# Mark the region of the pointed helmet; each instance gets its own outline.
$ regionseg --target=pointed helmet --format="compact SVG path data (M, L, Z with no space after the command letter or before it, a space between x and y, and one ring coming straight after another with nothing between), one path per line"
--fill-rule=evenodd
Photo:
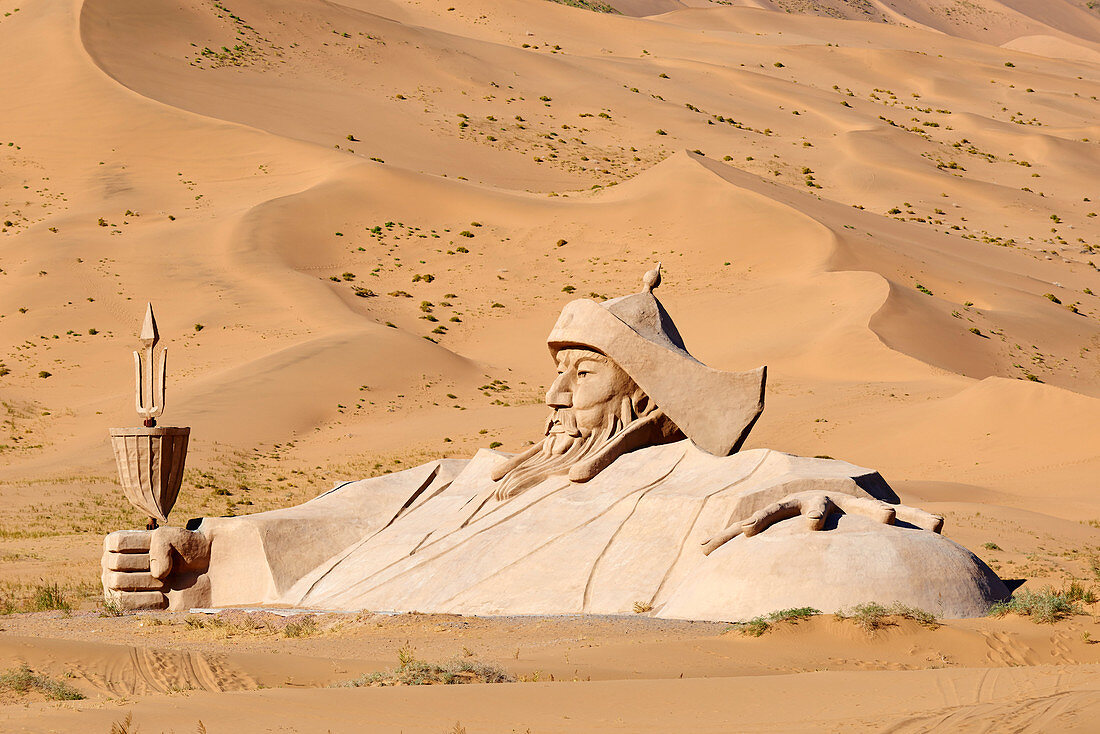
M766 366L744 372L728 372L711 368L698 361L688 352L674 323L652 291L661 283L660 263L643 277L643 292L598 303L588 299L573 300L564 307L547 340L552 355L565 348L578 347L594 349L615 361L682 432L700 448L712 454L724 456L735 452L740 448L763 409Z

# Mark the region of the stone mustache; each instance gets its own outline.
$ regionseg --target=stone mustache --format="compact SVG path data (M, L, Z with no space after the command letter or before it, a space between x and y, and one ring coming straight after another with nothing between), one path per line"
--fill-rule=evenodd
M715 370L693 359L654 290L660 283L660 267L644 275L642 292L602 303L584 299L567 303L547 340L558 373L545 399L551 411L543 440L514 456L483 449L470 460L444 459L391 475L348 483L297 507L240 517L194 519L187 527L111 533L105 540L103 583L106 595L126 609L255 604L323 609L491 614L630 613L638 607L657 617L735 621L784 608L811 606L827 612L868 601L901 602L947 617L978 616L1009 593L999 578L973 554L939 534L944 519L902 504L879 474L841 461L803 458L765 449L739 450L763 408L765 368L740 373Z

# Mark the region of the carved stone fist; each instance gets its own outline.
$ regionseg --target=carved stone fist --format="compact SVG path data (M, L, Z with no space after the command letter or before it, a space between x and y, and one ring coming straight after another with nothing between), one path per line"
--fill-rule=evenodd
M119 531L106 535L102 560L102 580L106 599L115 602L124 610L162 609L168 606L168 593L186 585L193 585L195 576L207 569L210 557L210 539L202 533L173 527L162 527L151 531Z
M809 529L821 531L829 514L838 511L848 514L859 514L886 524L894 524L896 518L922 529L939 533L942 529L945 518L905 505L895 505L871 498L857 497L842 493L830 493L822 491L808 491L793 494L754 513L746 519L737 519L721 532L703 542L703 551L706 556L738 535L753 536L782 520L800 515L806 518Z

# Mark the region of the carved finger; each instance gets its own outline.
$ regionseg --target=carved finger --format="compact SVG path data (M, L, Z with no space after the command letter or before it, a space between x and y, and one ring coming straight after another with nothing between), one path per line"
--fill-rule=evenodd
M894 524L896 516L896 506L871 498L854 497L849 495L837 495L833 497L835 504L845 513L861 515L884 524Z
M743 523L743 532L746 537L751 537L761 532L777 522L800 514L802 505L802 499L792 497L772 504L758 511Z
M704 555L708 555L718 548L742 533L744 527L739 523L728 527L718 534L702 542L702 548Z
M802 505L800 497L792 496L779 502L773 503L757 511L747 519L742 521L734 520L725 530L702 542L704 556L708 555L721 546L741 534L750 537L765 529L775 522L799 514Z
M831 503L827 495L820 493L815 493L805 497L801 501L801 513L807 520L809 529L814 530L822 530L829 512Z
M165 586L162 579L153 576L148 572L123 572L107 571L102 574L102 581L106 589L125 592L136 591L159 591Z
M898 505L896 509L897 518L905 522L916 526L922 529L929 530L936 533L941 533L944 523L944 517L939 515L933 514L913 507L902 505Z
M171 535L163 532L173 528L157 528L150 543L149 560L149 571L154 578L163 580L169 575L172 569L172 550Z
M149 530L127 530L112 532L104 538L104 553L141 553L148 552L150 546L151 534Z
M167 577L172 571L203 570L209 565L210 540L202 533L173 527L162 527L153 531L149 554L149 568L154 577L162 579Z

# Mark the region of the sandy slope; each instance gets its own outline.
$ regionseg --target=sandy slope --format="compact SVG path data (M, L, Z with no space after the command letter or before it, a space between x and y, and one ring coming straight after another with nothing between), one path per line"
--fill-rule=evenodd
M928 631L907 620L870 634L845 621L821 618L777 628L762 638L746 637L721 625L615 618L463 618L444 615L336 616L324 619L318 636L292 640L270 631L245 630L238 612L233 626L194 630L182 614L159 616L167 623L151 626L148 618L106 619L77 615L66 626L31 616L13 619L9 634L0 639L0 663L27 662L33 669L67 677L88 699L74 703L0 707L0 719L7 731L76 730L105 731L128 715L141 730L192 730L201 720L209 730L262 731L362 731L366 721L372 731L447 731L457 721L472 732L730 731L929 731L1002 731L1009 721L1019 731L1088 731L1096 708L1099 649L1082 641L1082 631L1098 629L1095 620L1072 622L1056 630L1019 620L970 620ZM391 667L401 646L432 662L464 654L505 667L523 682L480 686L335 690L327 686Z
M1100 467L1100 299L1099 248L1100 16L1081 2L819 2L687 3L622 5L628 15L599 14L537 0L399 2L48 0L33 4L0 3L0 58L7 70L0 136L0 581L95 581L100 534L139 523L114 486L106 427L132 423L130 354L146 300L154 300L173 375L166 422L194 427L190 470L176 515L240 513L301 501L339 480L398 468L438 455L464 456L493 440L512 450L537 436L549 366L542 339L566 299L630 293L654 259L666 266L661 294L695 355L729 370L769 364L769 405L749 444L846 459L879 469L909 501L948 515L947 533L1028 586L1090 576L1088 557L1100 549L1095 478ZM979 718L1002 699L984 695L928 704ZM1092 670L1067 671L1057 705L1084 709L1074 689ZM927 686L972 685L984 673L923 673ZM913 709L896 708L891 719L901 732L930 725ZM1050 709L1027 703L1012 710L1041 728ZM885 676L878 684L899 694L909 683ZM641 686L622 693L633 702L653 695ZM815 646L830 644L816 627L807 633ZM843 676L810 688L854 685Z

